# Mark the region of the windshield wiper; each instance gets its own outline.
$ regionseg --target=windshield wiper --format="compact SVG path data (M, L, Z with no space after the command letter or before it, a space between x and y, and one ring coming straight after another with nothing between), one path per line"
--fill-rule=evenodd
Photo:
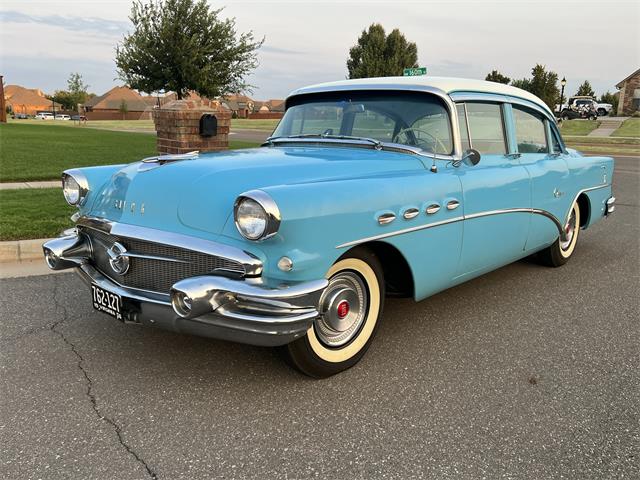
M271 145L273 140L289 139L312 138L330 139L339 140L348 140L363 141L368 142L372 144L376 150L381 150L383 146L382 142L373 138L365 137L343 135L323 134L310 133L308 134L302 134L282 136L272 137L267 138L265 143Z

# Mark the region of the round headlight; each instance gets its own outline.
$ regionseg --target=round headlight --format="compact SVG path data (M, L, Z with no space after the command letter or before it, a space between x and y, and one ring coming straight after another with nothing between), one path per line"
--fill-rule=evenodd
M88 182L84 174L77 170L73 170L71 171L67 171L63 173L62 180L63 194L65 199L70 205L79 206L83 204L88 192Z
M63 181L63 193L66 201L71 205L78 205L80 198L80 186L74 178L70 176L66 176Z
M260 191L250 191L239 196L235 203L234 210L235 223L238 230L243 237L254 241L268 238L277 233L280 223L280 213L275 203L267 193Z

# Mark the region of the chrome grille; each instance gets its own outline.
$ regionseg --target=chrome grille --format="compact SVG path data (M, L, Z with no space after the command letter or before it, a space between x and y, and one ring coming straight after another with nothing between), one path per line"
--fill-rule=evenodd
M80 227L79 230L90 239L92 247L92 263L99 271L119 284L128 287L163 293L169 293L171 286L179 280L199 275L224 272L242 276L246 273L243 265L236 261L221 257L169 245L161 244L146 240L114 236L92 228ZM118 275L111 268L107 251L116 241L125 247L129 253L179 260L177 261L158 259L130 257L130 267L125 275Z

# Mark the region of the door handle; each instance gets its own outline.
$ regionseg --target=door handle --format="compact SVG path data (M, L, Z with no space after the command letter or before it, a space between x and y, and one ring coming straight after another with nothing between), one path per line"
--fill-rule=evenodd
M451 201L447 202L447 209L449 210L453 210L459 207L460 206L460 202L456 200L449 200Z

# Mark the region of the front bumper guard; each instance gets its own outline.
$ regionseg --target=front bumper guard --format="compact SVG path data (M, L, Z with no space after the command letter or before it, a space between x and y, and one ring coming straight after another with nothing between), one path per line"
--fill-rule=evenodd
M51 269L58 270L76 267L82 279L88 284L95 284L122 297L124 321L159 327L179 332L263 346L274 346L287 344L305 334L319 314L318 309L321 297L328 283L326 279L297 283L269 285L261 278L238 280L216 275L206 275L189 278L176 282L168 294L138 290L120 285L104 275L90 264L91 249L80 235L66 232L62 237L46 242L43 247L46 262Z

